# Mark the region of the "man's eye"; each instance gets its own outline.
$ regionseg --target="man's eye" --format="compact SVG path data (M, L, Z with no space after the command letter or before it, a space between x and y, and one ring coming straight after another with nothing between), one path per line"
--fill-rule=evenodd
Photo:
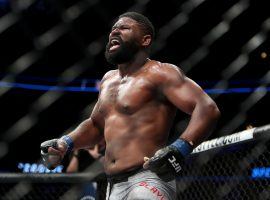
M111 32L115 30L115 29L124 30L130 29L130 27L123 26L121 27L115 27L111 29Z

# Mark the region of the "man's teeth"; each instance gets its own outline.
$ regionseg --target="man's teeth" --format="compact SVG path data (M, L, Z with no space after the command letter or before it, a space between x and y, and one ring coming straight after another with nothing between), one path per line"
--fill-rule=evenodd
M114 38L111 42L112 45L118 45L119 43L119 41L115 39Z

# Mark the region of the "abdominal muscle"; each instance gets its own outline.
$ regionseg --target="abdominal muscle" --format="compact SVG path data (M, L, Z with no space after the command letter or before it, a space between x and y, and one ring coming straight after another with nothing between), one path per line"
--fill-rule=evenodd
M107 118L105 123L106 125L104 132L105 139L106 143L106 147L105 158L104 166L106 174L110 175L125 172L142 166L144 162L144 157L149 157L153 156L156 151L166 145L170 124L169 116L165 117L156 113L151 115L148 113L146 117L142 116L141 117L135 116L128 116L121 114L117 113Z

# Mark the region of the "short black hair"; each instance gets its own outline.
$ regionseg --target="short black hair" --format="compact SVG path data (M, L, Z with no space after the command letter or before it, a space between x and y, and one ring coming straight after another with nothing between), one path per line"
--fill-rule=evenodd
M135 12L127 12L122 14L117 18L119 19L125 17L126 17L130 18L134 20L140 25L141 25L142 29L143 29L144 33L151 35L153 41L155 37L155 30L153 25L151 21L145 16L139 13Z

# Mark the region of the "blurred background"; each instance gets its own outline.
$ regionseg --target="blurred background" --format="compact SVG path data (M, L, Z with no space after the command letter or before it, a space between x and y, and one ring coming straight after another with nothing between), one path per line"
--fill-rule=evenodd
M155 26L157 35L150 58L165 62L172 63L180 67L188 76L199 84L216 102L221 110L222 116L214 132L209 139L231 134L245 129L249 126L261 126L269 123L269 114L270 50L270 14L267 0L170 0L164 1L142 0L109 1L99 0L0 0L0 110L1 114L0 129L0 172L13 172L18 171L18 163L23 162L33 163L40 161L40 143L51 138L56 138L71 131L83 120L89 116L97 98L99 81L106 72L114 67L107 63L104 57L104 50L113 21L117 16L127 11L137 11L147 16ZM188 122L189 117L179 111L172 129L172 138L183 131Z

